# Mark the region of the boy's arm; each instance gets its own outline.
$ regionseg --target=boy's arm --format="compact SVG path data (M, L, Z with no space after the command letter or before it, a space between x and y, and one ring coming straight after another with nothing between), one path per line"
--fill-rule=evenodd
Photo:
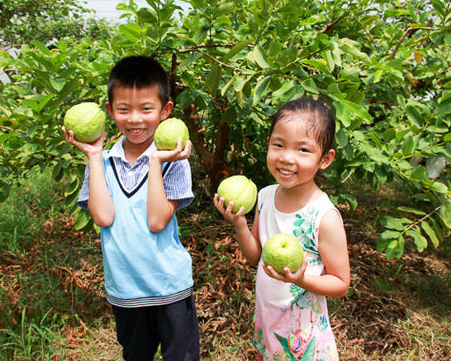
M101 227L106 227L111 225L114 219L114 207L106 182L103 166L103 159L102 155L105 133L103 133L100 139L91 144L79 142L75 139L72 131L67 132L64 126L62 129L67 141L79 149L88 157L89 177L89 188L88 209L95 224Z
M191 151L191 143L189 140L184 149L181 149L181 142L179 142L177 149L171 151L157 150L151 153L149 157L149 172L148 183L147 206L147 213L149 228L151 231L156 233L163 231L171 219L179 204L179 200L168 200L166 194L163 183L162 168L162 164L166 162L172 162L188 158Z
M88 157L89 175L89 188L88 209L90 214L93 219L94 223L100 227L108 227L113 223L115 215L114 207L107 185L104 172L102 154L97 154Z

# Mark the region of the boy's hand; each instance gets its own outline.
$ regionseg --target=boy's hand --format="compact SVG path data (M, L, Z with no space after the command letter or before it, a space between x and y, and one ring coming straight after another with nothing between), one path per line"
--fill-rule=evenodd
M300 287L304 284L304 278L305 272L308 262L305 256L304 260L300 268L293 273L291 272L289 268L285 267L284 270L284 275L279 273L271 266L263 263L263 268L266 274L271 277L281 281L294 284Z
M152 158L159 161L162 165L165 162L172 162L184 159L187 159L190 155L192 147L192 144L190 140L188 140L183 150L182 147L182 143L180 139L177 144L177 148L173 150L155 150L151 155Z
M245 208L241 207L237 213L233 213L232 210L234 205L233 202L229 202L228 206L225 208L225 198L223 197L219 198L217 193L214 196L214 205L223 216L226 219L233 224L236 228L243 227L247 227L247 221L244 215Z
M75 139L73 131L71 129L68 133L64 126L62 126L62 130L65 136L66 141L73 145L89 157L96 154L101 154L103 150L104 141L105 137L105 130L99 139L92 144L80 142Z

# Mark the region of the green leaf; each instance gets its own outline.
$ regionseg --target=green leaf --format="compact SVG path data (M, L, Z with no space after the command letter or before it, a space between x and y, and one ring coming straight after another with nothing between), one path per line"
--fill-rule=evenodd
M233 3L221 3L217 6L215 6L211 7L212 15L213 15L216 17L217 17L228 14L234 11L235 9L235 4Z
M145 22L151 23L155 23L157 22L157 18L153 12L152 12L147 8L141 8L137 13L138 18L141 20Z
M346 132L342 129L340 128L336 133L336 139L340 147L343 148L348 144L348 136Z
M51 55L51 53L49 49L46 45L41 42L32 40L31 43L32 44L44 54L44 55L49 56Z
M218 64L214 64L211 69L207 77L206 81L206 85L208 90L211 95L215 97L218 89L219 84L221 77L221 68Z
M250 39L246 39L248 40L244 40L236 44L223 56L222 61L225 62L232 58L232 57L236 55L254 41Z
M119 26L119 31L129 40L134 42L135 41L139 41L141 32L141 27L137 24L131 23L130 23L123 25L123 24Z
M434 230L429 224L427 221L423 221L422 223L421 221L421 226L435 247L436 247L439 245L439 241Z
M334 100L333 105L335 109L336 116L341 122L345 128L347 128L352 124L351 120L351 116L349 108L345 107L341 102L335 101Z
M385 250L387 259L393 259L395 256L398 250L399 243L398 239L397 239L390 241L388 245Z
M451 202L448 198L444 203L440 213L443 221L448 228L451 228Z
M368 112L362 105L343 99L340 99L339 102L342 108L342 113L345 109L345 112L341 114L348 114L360 119L362 119L365 123L370 124L373 122L371 115ZM351 124L351 122L347 118L347 123ZM344 120L341 117L340 120ZM335 107L335 103L334 101L334 105Z
M267 61L267 58L265 52L261 47L257 46L258 47L255 47L253 51L249 52L248 55L249 59L256 63L259 66L264 69L270 67Z
M437 117L441 117L446 115L451 114L451 98L447 98L446 100L439 102L435 115Z
M421 165L417 165L412 171L410 175L410 179L415 181L419 181L427 179L429 172Z
M429 185L429 189L435 192L440 193L444 195L446 195L448 191L448 186L440 181L434 181L433 183Z
M326 62L328 68L331 73L334 70L335 66L335 62L333 57L331 51L325 51L323 54L323 58Z
M50 82L52 86L55 90L56 92L60 92L63 88L66 82L66 79L64 78L57 78L51 77L50 80Z
M64 86L61 90L58 95L58 99L62 101L64 101L66 97L73 93L74 92L78 89L80 85L78 79L70 79L70 80L66 82Z
M441 18L444 18L446 16L446 12L444 4L439 0L431 0L431 2L433 6L435 11L439 14Z
M334 62L337 66L342 67L341 52L339 46L339 44L335 42L331 42L330 44L331 48L331 52Z
M309 92L313 94L318 94L319 92L314 80L312 78L308 78L301 83L301 84L305 91Z
M379 238L382 240L387 240L385 241L391 240L398 239L399 235L400 237L400 232L397 231L387 230L383 232L379 235Z
M66 197L74 193L79 191L80 182L78 178L76 177L74 177L73 181L66 186L64 194L65 194L65 198Z
M401 149L404 156L408 156L412 155L412 153L415 147L415 143L412 135L408 135L407 137L404 137Z
M221 96L224 96L230 87L236 82L238 76L236 73L229 81L221 90Z
M402 231L405 229L405 225L398 219L393 217L387 216L386 216L381 219L381 225L385 228L391 229L393 230Z
M253 106L257 105L265 91L267 89L271 79L270 77L264 77L260 79L259 79L255 87L255 90L253 96Z
M426 238L422 235L419 228L415 227L416 228L410 229L405 234L413 238L415 244L418 251L421 252L426 248L428 243Z
M296 92L296 85L294 81L290 81L282 84L282 86L274 92L272 94L272 98L275 99L280 99L282 103L292 99L294 95Z
M403 212L407 212L419 215L426 215L426 212L419 210L415 208L404 206L400 206L402 207L398 207L397 210Z
M91 218L88 212L83 210L79 210L81 211L77 214L76 219L74 226L75 231L76 230L80 230L87 226Z
M365 64L370 65L372 63L370 58L367 53L362 52L361 50L357 47L361 45L357 42L347 38L344 38L339 40L340 47L342 51L351 55L357 59L358 59L364 62Z
M423 118L422 118L421 114L416 107L409 105L406 110L406 114L408 119L412 125L416 126L418 128L422 128L424 124Z

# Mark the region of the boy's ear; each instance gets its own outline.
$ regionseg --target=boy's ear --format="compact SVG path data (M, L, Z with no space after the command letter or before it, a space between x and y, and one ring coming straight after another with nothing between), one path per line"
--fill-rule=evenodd
M112 112L112 107L108 101L107 103L106 101L105 106L111 118L113 119Z
M326 154L325 153L320 161L319 169L324 170L331 164L334 159L335 155L335 151L334 149L330 149Z
M163 120L167 118L170 114L174 106L174 103L172 101L168 101L163 108L161 114L161 120Z

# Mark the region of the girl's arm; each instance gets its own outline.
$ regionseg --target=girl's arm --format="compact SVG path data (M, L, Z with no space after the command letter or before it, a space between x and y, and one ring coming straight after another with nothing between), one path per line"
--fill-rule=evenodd
M162 170L162 164L165 162L171 162L188 158L191 151L191 143L189 140L184 149L181 149L181 142L179 141L177 149L170 151L157 150L152 153L149 158L149 172L148 183L147 206L147 213L149 228L152 232L159 232L163 231L171 219L179 204L179 200L169 200L167 199L163 183Z
M337 211L333 210L326 213L322 218L319 229L319 252L324 263L325 269L325 274L320 276L316 276L305 274L306 260L300 269L292 274L288 268L285 269L285 276L280 275L270 266L265 266L268 275L283 281L293 283L310 292L325 296L336 297L342 297L346 295L350 285L350 270L349 259L346 236L342 221Z
M243 254L251 265L256 266L260 259L262 250L258 235L258 210L256 211L253 223L252 229L249 229L246 218L243 213L245 208L243 206L236 214L232 214L233 204L231 201L226 209L224 203L225 199L223 197L219 199L217 194L214 195L214 203L219 212L229 221L234 225L239 246Z
M83 152L88 157L89 177L89 188L88 209L90 214L93 219L94 223L101 227L108 227L113 223L115 215L114 206L106 182L103 166L103 159L102 155L105 132L102 135L98 140L91 144L80 142L75 139L72 131L67 132L64 126L62 129L67 141Z

